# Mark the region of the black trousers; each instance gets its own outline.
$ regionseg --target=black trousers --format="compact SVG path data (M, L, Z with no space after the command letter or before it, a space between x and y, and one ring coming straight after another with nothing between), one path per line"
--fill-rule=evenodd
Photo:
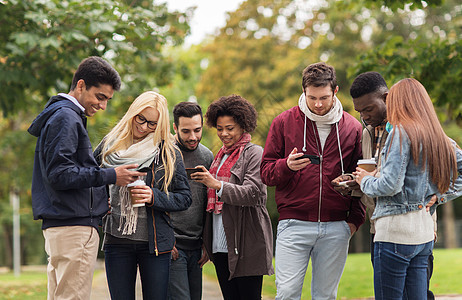
M236 277L228 281L230 274L228 264L228 253L213 253L213 260L216 270L217 276L224 300L261 300L261 296L263 276L254 276Z

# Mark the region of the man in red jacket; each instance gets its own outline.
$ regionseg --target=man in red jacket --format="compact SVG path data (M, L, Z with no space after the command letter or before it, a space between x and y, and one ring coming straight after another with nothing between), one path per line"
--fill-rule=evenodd
M276 186L276 203L280 215L277 233L275 266L276 272L277 299L300 299L305 274L310 258L312 259L312 278L311 291L313 299L335 299L339 282L346 262L350 237L365 220L365 209L359 200L348 195L342 195L333 188L331 181L340 175L354 171L361 154L361 141L362 125L353 117L344 111L341 103L336 96L338 89L334 68L324 63L317 63L307 66L303 72L302 84L303 92L299 99L298 105L282 113L273 120L266 143L261 164L261 179L267 186Z

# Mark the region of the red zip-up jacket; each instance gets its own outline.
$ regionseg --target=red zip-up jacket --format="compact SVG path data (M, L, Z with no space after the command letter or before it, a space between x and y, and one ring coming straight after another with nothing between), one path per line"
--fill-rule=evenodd
M300 153L304 145L305 114L296 106L277 116L273 121L268 134L261 164L261 176L263 183L269 186L276 186L276 197L277 208L280 215L279 220L288 219L295 219L315 222L344 221L354 224L358 229L365 220L365 208L358 198L343 196L333 188L331 181L342 174L339 144L339 140L345 174L354 171L358 161L361 157L361 142L362 126L354 117L345 112L338 123L338 137L336 125L332 124L332 129L326 140L323 151L319 149L320 143L316 123L307 118L306 123L306 154L322 156L320 165L311 164L300 170L295 172L289 169L285 161L295 146Z

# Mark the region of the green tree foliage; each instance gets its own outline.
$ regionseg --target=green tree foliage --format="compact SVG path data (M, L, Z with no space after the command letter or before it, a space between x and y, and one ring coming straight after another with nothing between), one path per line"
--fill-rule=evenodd
M9 197L10 190L19 193L21 204L21 225L23 262L42 263L44 258L40 222L32 221L31 200L31 181L35 143L36 139L25 132L32 120L50 97L58 92L67 92L75 69L82 59L91 55L101 56L109 60L122 76L123 88L109 103L107 111L89 119L89 134L94 145L103 137L121 116L134 98L143 91L169 84L184 65L177 65L164 51L165 46L173 47L181 44L190 30L188 25L193 9L181 13L168 11L165 4L156 4L152 1L125 0L121 1L104 0L68 1L48 0L32 1L0 0L0 86L2 90L0 97L0 107L4 117L0 121L0 236L9 242L0 244L0 265L11 265L11 237L12 219Z
M247 0L235 11L229 13L227 23L213 40L203 47L209 58L209 66L205 71L197 88L197 97L209 103L221 96L235 93L240 94L256 106L259 114L257 131L253 135L253 142L264 146L270 124L276 115L297 104L301 91L301 71L309 64L324 60L336 68L338 83L340 89L339 96L345 110L359 117L354 110L349 94L349 88L352 80L358 73L373 70L382 72L390 86L397 79L392 75L407 72L421 73L427 80L422 82L428 89L447 95L460 95L460 64L454 62L460 60L460 20L460 5L454 0L433 2L392 0L379 1L369 0L326 1L296 0ZM277 212L273 205L268 207L274 222ZM452 108L460 104L459 98L451 98L454 102ZM416 63L419 58L423 60L419 68ZM412 49L415 59L407 55ZM453 82L458 82L457 86L448 87ZM273 190L269 189L269 197L273 195Z
M168 84L175 70L170 61L164 59L162 48L165 44L179 45L189 31L188 23L191 11L184 13L169 13L165 4L154 5L152 1L114 1L110 0L70 1L49 0L37 1L0 1L0 17L2 24L0 31L0 83L2 90L0 97L0 106L4 114L15 112L35 102L43 103L43 95L51 95L58 91L67 91L73 72L80 61L87 56L94 55L102 56L110 60L117 68L123 79L125 93L130 94L138 93L140 87L145 88Z
M209 66L204 73L197 89L198 98L211 102L222 96L233 94L239 94L254 104L259 114L257 131L253 136L253 141L260 145L264 145L268 129L274 116L295 104L301 91L301 72L308 63L316 61L319 54L319 50L306 51L296 45L302 41L290 31L289 27L293 27L296 21L295 14L295 8L286 8L291 5L291 1L268 1L248 0L242 4L238 10L229 14L229 18L225 27L221 29L220 33L212 42L205 46L204 50L209 54ZM281 22L280 10L288 10ZM216 147L220 144L217 140Z
M401 79L408 77L414 77L424 85L431 96L440 114L440 119L446 123L455 121L462 127L462 102L460 98L462 91L462 58L460 54L462 50L462 33L461 29L462 23L462 5L456 1L447 1L444 5L437 7L429 7L418 10L424 24L420 25L421 31L413 31L410 36L393 35L389 34L385 40L378 44L376 48L370 50L358 56L358 64L350 69L352 76L368 70L375 70L381 72L390 82L394 83Z
M365 2L365 6L375 9L379 9L384 6L394 10L402 9L406 8L416 9L423 8L429 5L433 6L437 6L442 4L443 0L425 1L418 1L398 0L370 0ZM346 0L349 2L354 2L351 0Z
M301 72L309 64L320 61L325 61L335 67L340 88L339 97L345 109L355 115L348 91L351 81L357 72L347 71L366 61L364 57L357 58L358 54L375 50L382 55L383 49L376 48L391 38L396 38L408 41L418 38L421 43L429 43L441 35L441 31L449 32L458 26L449 22L447 14L453 14L454 2L449 2L444 6L432 8L425 12L420 9L410 11L409 7L422 7L424 2L415 2L413 6L402 1L387 1L393 9L384 6L377 1L310 1L288 1L248 0L236 11L230 13L226 26L221 29L219 33L204 49L209 55L209 66L203 75L197 89L198 97L211 101L221 96L233 93L238 93L253 102L259 112L259 125L253 140L260 144L264 144L269 126L274 117L284 110L295 105L301 92ZM395 65L403 69L406 65L400 62ZM374 70L367 65L364 69Z

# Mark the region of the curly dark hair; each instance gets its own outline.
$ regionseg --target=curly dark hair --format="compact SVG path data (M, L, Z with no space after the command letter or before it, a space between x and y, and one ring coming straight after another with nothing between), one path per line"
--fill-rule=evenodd
M319 87L330 86L330 87L334 93L337 86L336 74L335 69L331 66L323 62L318 62L320 63L315 63L308 66L303 70L302 82L302 86L305 91L308 86Z
M383 77L378 72L374 72L366 72L359 75L355 78L351 86L350 91L350 95L354 98L358 98L364 95L369 94L374 92L384 93L388 92L388 88L386 83Z
M218 117L224 116L228 116L233 117L234 121L242 128L247 132L253 132L257 125L257 112L254 106L248 101L239 95L233 95L221 97L210 104L205 115L207 126L216 128L217 122Z

